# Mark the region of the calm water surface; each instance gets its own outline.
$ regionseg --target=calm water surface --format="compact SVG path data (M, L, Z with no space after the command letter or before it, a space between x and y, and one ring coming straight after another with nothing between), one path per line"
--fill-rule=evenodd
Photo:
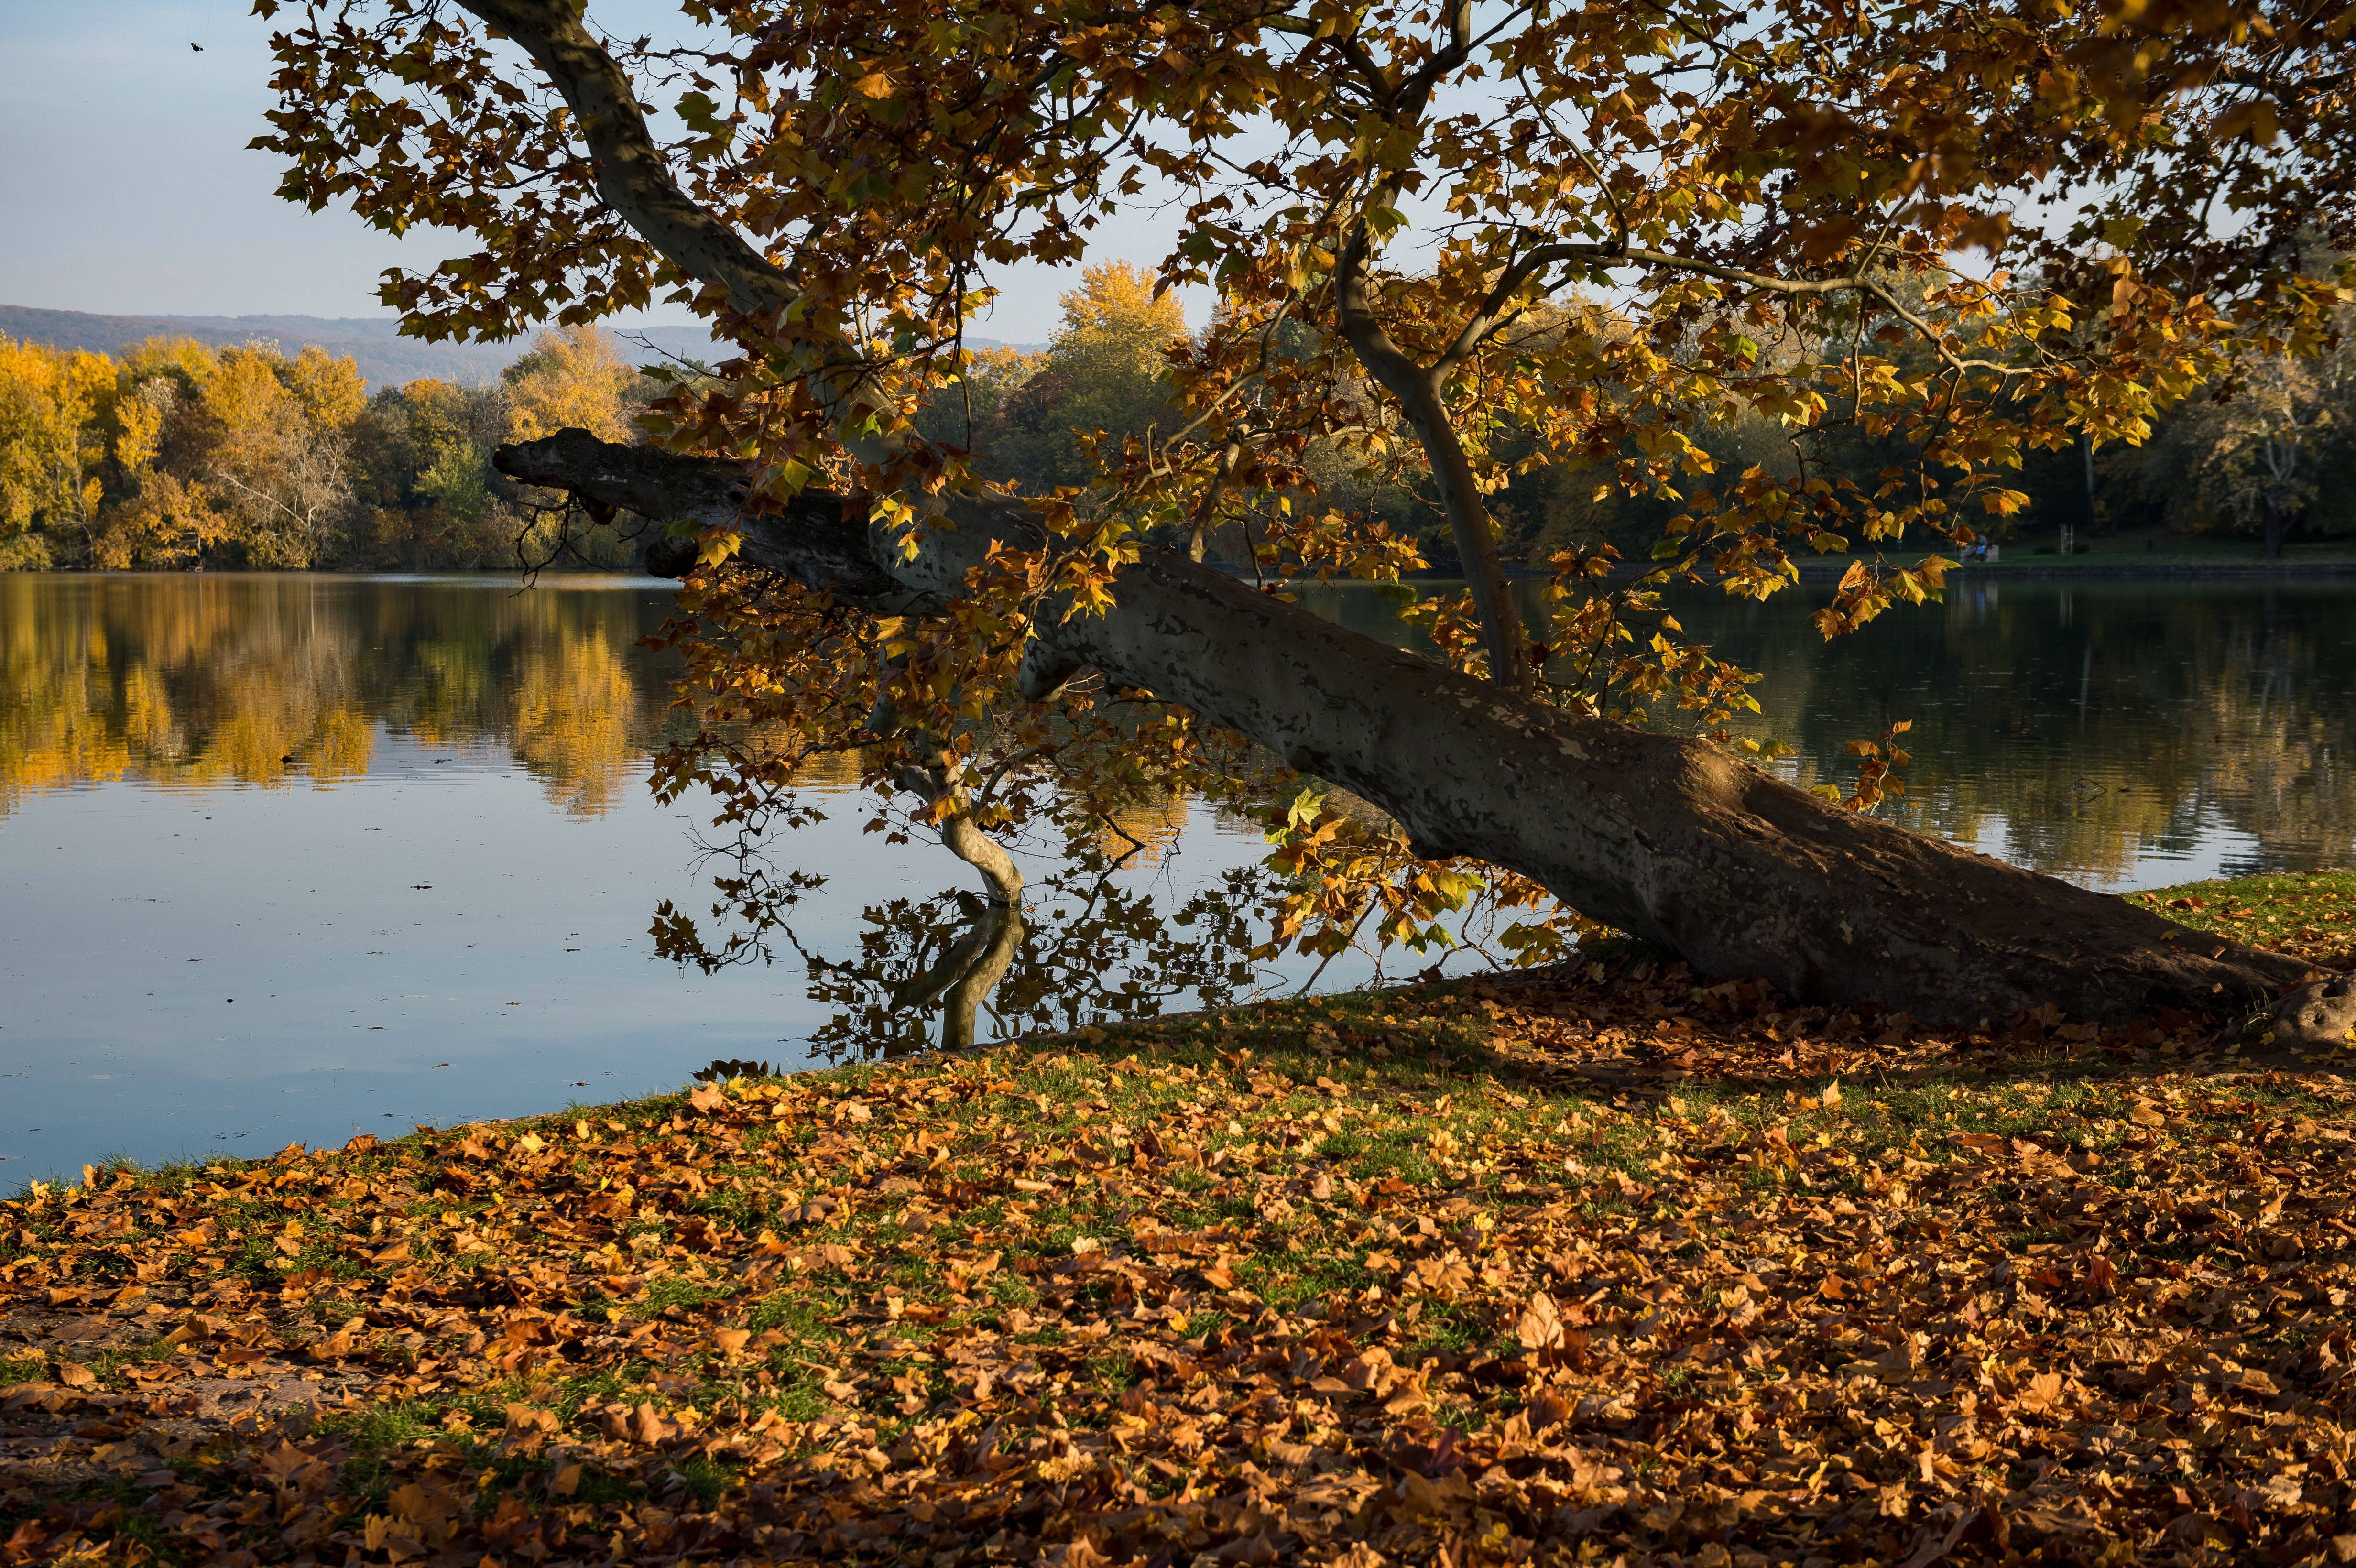
M1764 711L1734 728L1794 748L1780 770L1803 784L1854 784L1848 741L1877 738L1892 720L1912 720L1908 796L1880 812L1892 820L2094 888L2126 891L2215 876L2348 865L2356 836L2356 581L2206 584L2176 581L1973 582L1954 579L1944 604L1888 612L1858 633L1826 645L1806 621L1831 596L1829 584L1808 584L1762 604L1689 592L1672 604L1688 635L1762 677L1752 689ZM1305 590L1303 603L1378 636L1395 626L1390 609L1369 591Z
M220 1148L241 1154L673 1087L714 1057L792 1061L926 1038L922 984L954 939L967 873L934 844L893 848L862 832L854 776L809 781L834 808L776 858L828 880L797 912L795 937L825 971L793 961L701 976L655 960L648 924L663 898L700 912L712 899L695 849L701 802L658 808L644 789L648 755L665 738L667 667L637 642L664 618L669 587L645 580L555 579L525 594L502 579L0 577L0 1187L116 1153L151 1160ZM1830 648L1805 628L1806 603L1681 605L1686 623L1764 677L1758 691L1804 782L1844 780L1843 745L1909 717L1916 762L1900 820L2095 886L2126 889L2214 874L2347 863L2356 820L2347 755L2356 694L2356 590L2121 584L1962 586L1944 607L1893 614ZM1056 1026L1306 978L1287 967L1252 969L1219 943L1148 949L1105 935L1151 902L1166 912L1222 883L1262 851L1252 830L1183 806L1166 822L1131 825L1154 848L1093 896L1098 921L1080 938L1082 893L1041 890L1025 957L984 1017L983 1030ZM1325 589L1303 595L1313 607L1384 635L1396 630L1374 594ZM1366 972L1335 965L1322 983L1352 984Z

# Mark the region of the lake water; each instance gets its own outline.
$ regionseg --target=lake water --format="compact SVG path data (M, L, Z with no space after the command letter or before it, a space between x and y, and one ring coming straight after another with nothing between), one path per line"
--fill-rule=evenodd
M1687 591L1673 604L1688 635L1763 677L1753 688L1764 713L1733 728L1796 747L1781 770L1803 783L1853 784L1847 741L1877 738L1892 720L1908 720L1909 795L1880 816L2094 888L2126 891L2215 876L2346 866L2356 833L2356 581L2204 583L2178 581L1995 581L1954 578L1944 603L1888 612L1858 633L1827 645L1806 625L1810 613L1830 600L1830 583L1806 583L1763 604ZM1312 607L1378 636L1395 625L1388 607L1365 591L1323 589L1302 595Z
M853 776L810 780L830 816L776 847L779 862L828 879L795 912L795 938L812 958L701 975L656 960L648 923L662 899L700 913L712 901L695 799L659 808L644 789L648 757L665 737L667 666L637 643L664 619L669 585L637 579L548 579L529 593L502 579L0 576L0 1187L119 1153L151 1160L220 1149L244 1154L671 1088L715 1057L778 1061L919 1043L940 1028L929 1010L900 1005L956 938L967 872L935 844L892 847L865 833ZM1941 607L1893 613L1830 647L1809 632L1800 594L1761 607L1706 599L1679 606L1686 624L1765 677L1757 689L1804 782L1845 780L1844 744L1906 717L1915 762L1897 819L2097 887L2126 889L2220 874L2346 864L2356 826L2348 749L2356 703L2356 589L2345 585L1962 584ZM1039 887L1025 959L981 1019L983 1032L1055 1027L1301 983L1312 965L1250 966L1221 942L1151 950L1122 944L1122 917L1081 925L1082 900L1173 910L1258 860L1256 831L1184 805L1165 824L1132 824L1153 848L1095 892ZM1306 590L1311 606L1383 635L1398 631L1379 598L1354 590ZM1363 981L1361 962L1335 964L1321 985Z

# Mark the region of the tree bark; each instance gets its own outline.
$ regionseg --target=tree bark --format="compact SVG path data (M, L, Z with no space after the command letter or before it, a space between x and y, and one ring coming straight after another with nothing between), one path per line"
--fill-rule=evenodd
M1173 553L1150 550L1116 578L1114 608L1101 615L1040 616L1042 687L1087 666L1264 744L1296 768L1355 791L1394 815L1420 855L1471 857L1529 875L1572 909L1673 949L1705 976L1763 977L1798 1002L1879 1004L1934 1022L1970 1022L2049 1003L2072 1017L2120 1022L2163 1005L2209 1011L2254 1006L2307 974L2301 961L2189 931L2134 906L1830 805L1701 741L1662 735L1551 708L1353 632ZM839 499L809 492L786 511L746 514L743 475L734 464L605 443L571 431L498 451L494 463L509 476L671 523L737 531L744 560L886 613L923 613L946 604L994 540L1034 544L1036 528L1020 505L988 496L952 500L953 528L931 530L909 560ZM649 551L649 569L673 574L692 566L692 548Z
M1375 379L1398 399L1423 450L1451 526L1451 532L1483 631L1491 680L1525 696L1535 688L1536 667L1526 657L1527 642L1491 521L1467 454L1444 407L1439 369L1417 364L1392 340L1376 317L1367 283L1367 233L1363 221L1355 227L1339 263L1338 288L1341 325L1353 351Z
M1466 855L1526 873L1574 909L1675 949L1706 974L1762 976L1801 1001L1878 1002L1932 1020L1969 1020L2047 1003L2077 1016L2121 1020L2158 1003L2208 1008L2251 1001L2305 975L2298 961L2189 933L2134 907L1829 806L1706 745L1550 709L1505 684L1478 682L1323 621L1181 557L1152 551L1118 575L1114 610L1055 624L1025 660L1044 692L1079 666L1183 705L1385 806L1427 855ZM657 519L738 531L747 560L889 613L920 613L958 593L992 540L1029 544L1036 532L1024 508L999 497L958 496L909 560L823 497L804 496L785 511L747 515L741 484L726 464L615 446L573 431L498 453L502 472ZM801 296L798 280L677 187L624 73L566 0L459 0L527 51L574 114L604 200L680 272L716 289L745 317L789 316ZM800 371L854 458L881 465L894 449L854 345L843 339L804 347ZM1506 594L1486 625L1499 675L1510 682L1517 651ZM692 566L674 550L656 569Z

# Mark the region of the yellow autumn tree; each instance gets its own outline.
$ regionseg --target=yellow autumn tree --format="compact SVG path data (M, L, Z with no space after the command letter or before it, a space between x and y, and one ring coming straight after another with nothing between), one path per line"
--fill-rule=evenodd
M198 455L192 415L221 360L214 349L189 337L155 336L125 347L115 369L116 386L110 441L113 463L108 507L85 548L85 563L103 570L172 569L201 565L207 553L232 537L236 522L189 474Z
M89 546L89 564L112 570L201 566L227 552L230 564L300 569L327 564L342 552L353 510L347 461L348 432L365 404L365 385L354 361L310 346L291 358L269 343L215 350L187 339L153 339L126 350L119 373L110 432L113 492L106 517Z
M172 384L182 395L192 394L210 378L220 362L219 351L191 337L158 335L123 347L119 361L122 375L126 382L143 384L160 379Z
M635 440L634 416L646 400L639 372L626 360L612 335L593 325L547 329L535 337L533 347L502 373L510 400L509 440L532 440L566 428L582 428L609 441Z
M1080 286L1061 295L1062 322L1047 351L1037 357L1029 375L1006 399L1002 459L1012 474L1037 488L1083 482L1097 465L1087 455L1087 437L1101 432L1117 452L1121 438L1141 432L1161 414L1167 399L1167 351L1187 334L1183 309L1173 295L1154 296L1152 276L1123 261L1086 267Z
M1157 382L1166 366L1166 350L1187 333L1179 300L1166 293L1155 297L1153 275L1122 260L1084 268L1081 285L1058 296L1064 319L1049 352L1050 362L1104 379Z
M45 568L52 562L51 537L87 537L96 527L104 494L101 468L107 453L102 424L115 396L117 368L105 356L59 350L0 336L0 570Z
M238 518L237 536L250 562L259 566L303 568L318 564L340 545L352 496L344 465L345 431L365 401L361 380L352 360L337 361L314 347L290 360L273 347L251 346L221 352L219 368L199 393L197 440L205 447L196 473L220 509Z

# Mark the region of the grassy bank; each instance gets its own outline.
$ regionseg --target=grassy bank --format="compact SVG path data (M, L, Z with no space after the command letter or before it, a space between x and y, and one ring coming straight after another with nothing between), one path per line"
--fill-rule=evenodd
M2094 1562L2333 1561L2350 1520L2351 1089L2332 1066L2243 1068L2208 1034L2025 1016L1983 1035L1812 1008L1621 960L1579 971L1273 1005L967 1055L753 1081L548 1118L154 1175L108 1170L0 1209L0 1561L635 1562L683 1557L927 1563L1504 1563L1753 1564L2062 1557ZM2188 921L2298 920L2282 941L2348 963L2350 878L2172 891L2154 901Z

